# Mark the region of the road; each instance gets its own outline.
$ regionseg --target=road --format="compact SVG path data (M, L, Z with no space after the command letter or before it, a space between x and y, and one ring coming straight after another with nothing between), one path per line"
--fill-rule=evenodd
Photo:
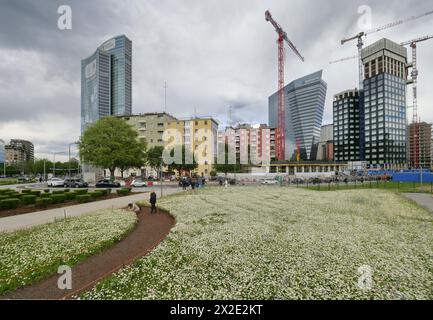
M113 208L116 209L126 207L129 203L144 200L148 200L150 191L155 191L160 199L161 188L157 186L154 187L141 189L141 191L147 193L134 194L129 196L106 200L105 200L59 208L41 211L25 214L2 218L0 218L0 232L7 232L24 229L44 224L53 222L57 219L62 219L66 212L66 216L71 217L79 216L100 210ZM163 188L163 195L166 196L170 194L181 192L183 189L173 186L167 186Z

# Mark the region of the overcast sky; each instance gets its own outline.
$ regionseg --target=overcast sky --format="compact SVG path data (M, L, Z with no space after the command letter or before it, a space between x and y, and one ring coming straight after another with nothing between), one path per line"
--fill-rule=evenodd
M168 112L179 117L192 116L196 108L197 115L211 115L224 124L228 116L228 106L233 106L233 119L241 122L268 123L267 99L277 88L277 55L276 34L273 28L264 18L264 11L269 9L305 58L304 64L288 50L286 56L286 83L304 75L323 69L328 88L323 124L332 122L332 98L334 94L358 86L357 60L331 65L329 61L356 54L355 42L340 46L341 38L360 32L358 6L369 5L372 10L372 27L380 26L398 19L433 10L433 3L429 0L403 1L399 0L365 1L329 0L325 1L309 0L141 0L134 1L102 0L98 1L70 0L0 0L0 139L22 138L35 142L36 156L52 158L52 152L67 152L68 144L78 139L80 132L80 60L91 55L100 44L116 35L125 34L133 41L133 113L164 111L164 80L168 83ZM419 83L419 113L422 120L433 122L433 40L418 45ZM433 15L369 36L365 41L367 45L383 37L400 42L433 33ZM62 3L72 7L72 30L59 30L57 9ZM412 104L409 93L408 104Z

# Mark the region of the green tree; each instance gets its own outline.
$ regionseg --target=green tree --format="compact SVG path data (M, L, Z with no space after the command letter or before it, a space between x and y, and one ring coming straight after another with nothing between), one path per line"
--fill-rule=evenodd
M79 151L83 161L88 162L96 166L110 169L111 179L114 179L114 173L117 168L124 170L130 167L137 167L143 165L145 161L145 154L146 146L144 142L138 140L138 132L121 119L113 117L107 117L98 121L87 128L81 138L79 144Z
M162 158L164 147L162 146L154 146L147 151L146 158L146 163L154 170L158 173L158 178L160 175L160 170L164 163Z
M241 167L239 159L236 158L236 160L234 164L230 164L229 161L229 146L227 142L225 145L224 163L220 163L220 161L215 161L214 170L224 173L226 177L228 172L229 173L237 173L241 171Z
M179 175L182 171L186 171L190 173L194 170L197 169L198 165L194 156L194 154L189 148L185 148L185 144L181 146L175 146L173 150L171 150L171 155L174 156L175 149L179 149L181 148L182 155L182 159L179 163L175 163L171 164L168 166L170 171L178 171ZM192 159L192 162L193 163L186 163L191 161L186 161L186 159Z

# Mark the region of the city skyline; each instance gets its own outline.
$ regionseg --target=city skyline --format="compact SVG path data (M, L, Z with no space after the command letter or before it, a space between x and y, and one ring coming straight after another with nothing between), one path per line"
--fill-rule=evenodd
M80 133L80 61L94 52L95 48L106 40L119 34L125 34L134 42L133 113L159 112L164 110L164 81L168 82L167 101L167 112L179 117L188 117L196 112L200 115L212 115L224 125L227 121L230 104L234 121L260 123L268 123L267 98L277 89L277 49L274 32L264 20L264 10L271 9L307 59L304 65L297 62L290 52L286 53L287 70L285 84L322 68L328 87L323 124L332 123L332 99L334 94L357 86L358 72L356 60L329 66L328 61L356 54L355 43L341 46L339 42L343 37L358 33L358 7L367 3L372 9L372 25L376 26L430 10L428 1L402 3L397 1L356 1L352 3L333 1L325 4L314 1L291 2L271 1L263 4L258 1L239 1L235 3L224 1L190 2L188 6L167 1L142 3L129 1L129 5L76 2L71 3L73 23L71 31L57 29L58 5L55 1L31 2L4 3L0 15L0 47L0 58L2 115L0 119L0 138L6 141L17 137L35 142L35 156L49 157L52 151L66 151L69 143L76 141ZM433 122L433 115L429 110L433 97L428 85L433 79L433 63L427 58L433 54L432 44L419 44L418 57L419 75L419 112L422 121ZM433 18L427 17L417 21L369 36L365 42L368 45L384 37L399 42L432 33L428 28ZM332 14L332 23L328 18Z

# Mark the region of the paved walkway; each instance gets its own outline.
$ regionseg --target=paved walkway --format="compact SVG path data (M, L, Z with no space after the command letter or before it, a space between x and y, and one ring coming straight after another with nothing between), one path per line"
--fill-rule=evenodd
M65 214L69 217L79 216L100 210L113 208L117 209L126 207L129 203L144 200L148 200L150 191L154 190L160 198L160 188L155 187L153 188L148 188L144 190L146 193L137 194L129 196L77 205L41 211L25 214L2 218L0 218L0 232L7 232L24 229L43 224L54 222L56 219L63 218ZM170 188L164 188L163 193L164 196L174 193L180 192L181 188L168 187Z
M407 198L414 201L419 205L423 207L433 213L433 197L431 194L423 193L404 193L403 195Z
M5 299L63 299L80 294L80 293L92 288L96 283L127 265L131 264L136 259L146 255L162 241L166 236L175 223L173 217L163 212L156 214L150 214L149 208L145 208L138 215L139 220L137 226L126 238L103 251L86 259L72 267L72 290L60 290L57 284L59 277L57 273L32 285L29 285L0 297L0 300Z

